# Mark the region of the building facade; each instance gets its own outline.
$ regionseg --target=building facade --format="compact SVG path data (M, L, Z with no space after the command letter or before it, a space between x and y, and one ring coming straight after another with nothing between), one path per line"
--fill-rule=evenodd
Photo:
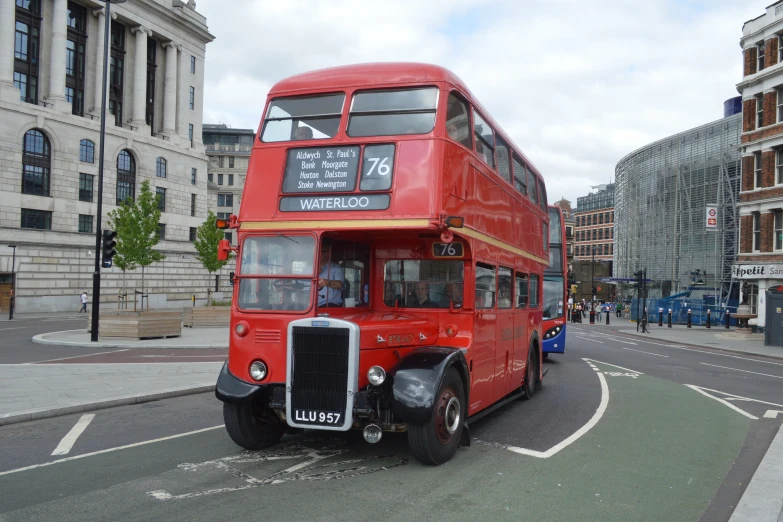
M783 274L783 29L783 2L779 1L767 7L764 14L745 23L740 44L743 50L743 77L736 87L742 98L743 112L741 141L742 177L739 199L740 231L740 250L733 274L742 291L741 299L751 306L752 313L757 314L759 318L750 321L762 329L765 325L765 291L783 283L783 277L774 274Z
M574 231L574 257L578 260L612 261L613 255L614 227L614 184L598 185L597 190L586 196L577 198L577 208L574 213L575 226Z
M218 218L227 218L231 214L238 214L251 150L255 136L255 131L251 129L232 129L224 124L203 124L203 137L206 153L209 158L208 173L208 208L214 212ZM235 238L232 231L225 231L225 237L233 242Z
M202 107L206 45L214 39L192 1L140 0L112 5L109 46L104 48L105 4L91 0L0 0L0 159L0 285L15 287L16 309L20 312L77 311L79 293L91 290L94 264L97 198L103 62L105 52L109 54L104 172L101 228L107 228L107 215L123 201L137 197L140 184L147 179L161 199L160 250L167 258L145 269L145 288L151 306L179 306L190 301L193 294L205 295L209 278L195 257L192 241L207 212L207 160L201 140ZM102 271L102 301L116 304L121 288L139 289L140 269L124 274L114 267ZM12 253L7 244L15 245L16 260L12 267Z
M740 170L739 145L742 115L727 109L724 118L654 142L628 154L616 165L616 213L614 261L614 277L633 280L635 271L647 269L649 298L665 298L679 294L692 300L705 299L705 310L726 303L732 294L731 267L737 252L737 208ZM723 107L734 107L733 99Z
M575 221L570 201L566 199L562 198L554 203L552 204L559 207L563 210L566 238L566 249L568 276L567 279L569 283L569 293L571 289L570 286L573 280L574 238Z

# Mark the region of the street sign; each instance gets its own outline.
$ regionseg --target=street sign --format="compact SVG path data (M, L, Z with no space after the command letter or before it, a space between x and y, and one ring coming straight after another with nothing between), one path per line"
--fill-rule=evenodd
M706 230L711 231L718 231L718 211L717 206L706 206L706 214L705 218Z

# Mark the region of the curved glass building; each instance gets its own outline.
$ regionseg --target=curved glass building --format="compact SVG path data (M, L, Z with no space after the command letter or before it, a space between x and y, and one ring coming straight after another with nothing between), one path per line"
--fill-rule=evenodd
M725 303L731 293L731 266L737 255L739 220L736 206L740 189L740 155L738 150L743 115L729 110L723 119L656 141L629 154L616 165L614 245L614 278L633 278L636 270L647 269L649 298L667 297L690 291L688 298Z

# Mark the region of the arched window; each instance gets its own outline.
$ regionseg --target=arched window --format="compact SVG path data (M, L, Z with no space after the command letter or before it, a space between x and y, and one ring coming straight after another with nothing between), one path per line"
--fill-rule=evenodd
M135 197L136 168L135 161L130 151L126 150L122 150L118 155L117 164L117 205L121 205L126 200L134 201Z
M80 161L90 163L94 163L94 142L88 139L84 139L80 141Z
M156 176L162 178L167 178L167 163L165 159L159 156L156 161Z
M25 134L23 142L23 166L22 193L43 196L50 196L50 181L51 153L49 141L42 131L36 129L32 129Z

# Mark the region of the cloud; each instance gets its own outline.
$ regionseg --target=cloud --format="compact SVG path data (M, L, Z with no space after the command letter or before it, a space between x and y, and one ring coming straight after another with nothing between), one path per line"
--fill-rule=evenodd
M368 0L289 0L283 3L266 0L198 0L198 6L216 40L208 45L205 93L205 122L221 121L236 127L257 128L268 89L282 78L305 71L344 64L380 61L415 61L441 64L460 76L503 129L544 174L551 200L564 196L575 204L577 197L588 194L590 187L613 179L616 162L635 149L663 137L721 118L723 101L737 95L735 84L741 80L742 59L739 44L743 22L762 14L769 1L701 0L595 0L589 3L573 0L397 0L393 3Z

